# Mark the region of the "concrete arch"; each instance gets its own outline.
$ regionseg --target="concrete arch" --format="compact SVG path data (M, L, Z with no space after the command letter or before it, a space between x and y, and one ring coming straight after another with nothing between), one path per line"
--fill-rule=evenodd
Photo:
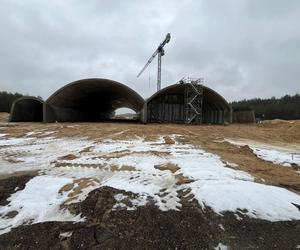
M185 123L185 93L186 83L176 84L167 87L157 92L147 99L145 103L144 112L144 122L160 122L181 123ZM202 110L203 114L202 123L207 124L222 124L226 122L231 123L231 107L223 97L215 91L203 85L203 106Z
M96 78L89 79L84 79L69 83L58 90L45 101L44 108L44 122L89 122L106 120L110 118L115 110L122 107L130 108L136 112L140 112L143 108L144 100L139 94L127 86L113 80Z
M31 96L27 97L23 97L19 98L13 102L11 109L9 120L11 122L42 122L43 120L43 100L40 99L35 97L29 97Z

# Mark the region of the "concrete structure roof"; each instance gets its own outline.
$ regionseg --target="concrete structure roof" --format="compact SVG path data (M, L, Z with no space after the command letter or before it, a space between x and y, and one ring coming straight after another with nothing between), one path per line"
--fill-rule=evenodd
M226 100L219 94L215 91L208 87L203 85L203 95L204 101L207 101L208 103L212 103L213 105L223 109L227 109L230 110L230 106ZM186 84L182 83L184 84L177 83L164 88L154 94L145 101L148 103L154 100L154 99L163 95L180 94L184 94Z
M119 108L129 108L137 112L142 110L144 103L144 99L135 91L125 85L115 81L107 79L96 78L82 79L68 84L58 90L46 100L44 111L44 122L59 121L98 121L108 119L112 116L115 110Z
M103 105L108 103L111 104L112 109L116 109L121 107L125 107L138 111L142 109L144 101L142 97L136 92L130 88L125 85L115 81L107 79L99 78L91 78L89 79L83 79L76 81L70 83L66 85L59 89L46 100L46 103L51 105L68 107L72 107L76 106L83 101L90 103Z

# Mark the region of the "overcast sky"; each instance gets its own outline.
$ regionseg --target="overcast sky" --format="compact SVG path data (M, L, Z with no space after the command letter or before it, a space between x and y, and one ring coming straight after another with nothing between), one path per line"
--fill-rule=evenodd
M205 78L206 85L216 90L230 101L246 98L279 96L300 93L300 0L208 0L198 1L178 0L151 1L57 0L48 1L38 0L0 0L0 91L9 91L41 96L45 99L54 91L68 83L82 78L109 78L128 85L144 97L148 97L156 91L157 59L153 62L140 78L135 77L168 32L171 32L171 42L165 46L166 53L162 60L162 88L174 83L184 76Z

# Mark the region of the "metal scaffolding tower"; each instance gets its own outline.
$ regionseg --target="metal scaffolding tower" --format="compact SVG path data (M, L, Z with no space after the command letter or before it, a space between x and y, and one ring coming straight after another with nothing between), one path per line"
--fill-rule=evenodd
M204 79L202 78L184 78L179 82L185 84L185 95L184 99L185 113L185 123L188 124L201 124L203 121L203 111L202 113L203 105L203 87Z

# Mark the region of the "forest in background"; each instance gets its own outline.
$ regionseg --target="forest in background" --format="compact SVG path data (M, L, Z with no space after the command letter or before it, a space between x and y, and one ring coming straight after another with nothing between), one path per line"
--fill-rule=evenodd
M4 91L0 91L0 112L5 112L9 113L10 111L11 106L14 100L18 99L19 98L25 96L19 93L11 93Z
M293 120L300 119L300 94L294 95L286 95L280 98L276 98L274 97L266 99L256 98L246 100L236 101L231 103L233 110L247 110L251 109L254 110L256 118L267 119L265 120L274 119L278 119Z
M236 110L250 110L248 109L254 110L256 118L269 119L282 119L291 120L300 119L300 94L294 95L286 95L280 98L276 98L274 97L266 99L256 98L246 100L246 99L240 101L236 101L231 103L233 109ZM12 104L14 100L24 96L19 93L10 93L3 90L0 94L0 112L9 112Z
M13 101L21 97L27 96L29 95L25 95L18 93L12 93L4 91L0 91L0 112L5 112L9 113L12 105ZM43 99L40 96L37 98Z

